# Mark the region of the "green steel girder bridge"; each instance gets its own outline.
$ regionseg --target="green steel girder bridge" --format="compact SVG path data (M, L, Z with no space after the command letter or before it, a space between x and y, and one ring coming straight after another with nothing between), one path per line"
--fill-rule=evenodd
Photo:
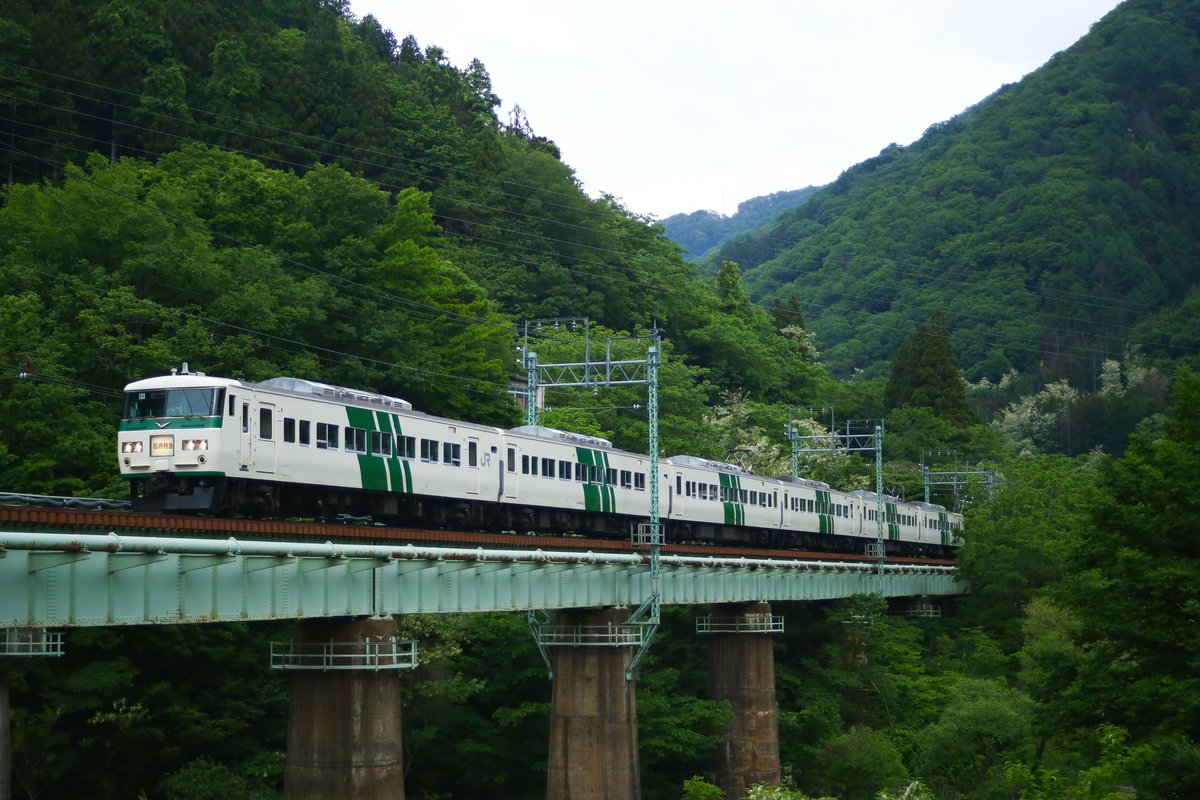
M305 618L500 611L549 611L571 608L639 605L652 593L649 558L641 554L449 548L156 537L108 534L0 532L0 627L62 627L276 620ZM826 600L873 593L889 597L952 596L967 590L951 566L823 561L662 555L660 602L671 605L752 602Z

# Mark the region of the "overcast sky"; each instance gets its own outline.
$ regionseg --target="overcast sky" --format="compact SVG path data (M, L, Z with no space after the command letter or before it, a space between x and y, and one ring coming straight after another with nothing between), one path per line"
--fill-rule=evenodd
M1016 82L1086 34L1090 26L1118 5L1118 0L609 0L586 2L561 0L351 0L355 16L373 15L400 40L411 33L423 48L434 43L444 49L451 64L464 69L475 57L489 70L504 122L516 104L523 109L535 133L553 139L589 194L612 193L631 211L660 218L704 208L731 215L739 202L755 196L827 183L847 168L875 155L890 143L911 144L932 124L950 118L1007 83Z

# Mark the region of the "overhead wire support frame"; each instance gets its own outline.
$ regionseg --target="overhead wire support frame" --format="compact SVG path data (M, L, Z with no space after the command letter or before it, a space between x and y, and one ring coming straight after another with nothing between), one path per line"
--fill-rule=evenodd
M884 423L876 424L872 433L859 433L850 431L850 421L846 422L846 433L838 433L832 423L828 434L801 436L794 420L791 416L785 430L791 443L793 477L799 477L799 456L803 453L835 453L839 450L847 452L875 452L876 502L876 542L867 545L867 555L877 557L877 572L882 582L886 549L884 543L884 511L882 465L882 447L884 435Z
M555 323L556 327L564 323L575 325L582 321L585 329L585 358L583 362L543 364L529 347L528 335L530 322L526 322L522 364L527 371L527 425L536 426L538 416L537 392L552 387L592 387L647 384L649 484L649 558L651 589L649 596L630 616L627 624L640 626L643 633L626 672L626 680L633 680L661 622L661 562L662 528L660 518L658 418L658 370L661 360L661 339L656 325L650 336L612 337L608 338L604 361L591 361L590 332L587 318L533 320L537 324ZM553 668L547 647L573 643L572 637L564 637L549 622L549 616L531 611L527 620L552 678ZM612 355L614 342L647 341L648 345L645 360L615 360Z

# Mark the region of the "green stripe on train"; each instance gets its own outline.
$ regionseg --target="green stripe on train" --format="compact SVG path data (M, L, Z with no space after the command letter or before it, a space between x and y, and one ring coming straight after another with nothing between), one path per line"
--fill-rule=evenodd
M224 419L220 416L206 416L204 417L187 418L155 419L122 420L119 425L119 431L135 431L148 430L153 431L166 430L210 428L222 428Z
M392 492L403 493L411 490L411 476L405 483L405 477L409 470L408 462L398 457L399 436L403 435L399 417L394 414L390 414L380 411L376 411L380 430L389 431L395 437L392 454L386 460L389 487Z
M819 534L834 533L834 525L832 515L828 513L831 509L831 495L829 491L820 490L816 490L816 498L819 522Z
M740 476L723 473L718 473L720 485L727 489L726 496L732 499L723 502L724 518L725 524L741 526L745 524L745 509L740 500Z
M357 457L362 488L370 490L384 491L388 489L387 474L383 458L377 456L373 456L369 453L359 453ZM373 410L348 407L346 409L348 423L351 427L365 429L368 433L368 446L370 437L369 432L379 430Z
M612 487L606 485L608 464L607 455L601 451L583 447L576 446L576 454L578 463L590 467L595 467L599 472L600 482L596 483L588 481L583 483L584 502L586 511L608 513L614 510L615 504L615 497Z

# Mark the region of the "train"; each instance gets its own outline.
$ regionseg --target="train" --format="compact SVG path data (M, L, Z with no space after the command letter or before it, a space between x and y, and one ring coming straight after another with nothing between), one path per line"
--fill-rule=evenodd
M618 449L605 439L537 425L506 429L425 414L400 398L287 376L252 382L191 372L185 362L180 370L128 383L117 439L120 473L130 484L130 500L134 510L298 518L364 517L384 524L498 532L574 534L601 537L632 537L650 520L650 457ZM794 476L765 477L735 465L681 454L659 460L659 517L664 540L859 553L879 538L876 494L868 491L837 491L825 483ZM951 556L960 539L963 516L938 505L884 496L884 544L887 553L934 556Z

